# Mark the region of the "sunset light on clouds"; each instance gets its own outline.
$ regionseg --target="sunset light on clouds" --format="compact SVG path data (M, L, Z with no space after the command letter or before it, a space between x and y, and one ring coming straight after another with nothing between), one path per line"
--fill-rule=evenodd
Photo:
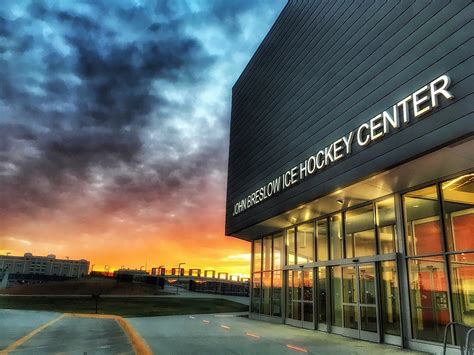
M89 259L97 271L109 264L113 270L123 265L132 268L159 266L176 267L179 262L186 262L186 266L249 275L250 243L224 236L225 197L231 94L233 84L281 10L285 1L221 1L40 2L5 2L0 5L0 176L0 254L23 255L26 251L38 255L56 254L60 258Z

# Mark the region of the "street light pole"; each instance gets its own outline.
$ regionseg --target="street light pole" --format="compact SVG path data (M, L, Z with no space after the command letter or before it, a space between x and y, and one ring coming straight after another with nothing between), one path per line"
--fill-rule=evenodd
M182 262L184 263L179 263L178 266L178 280L175 282L177 283L176 290L176 294L179 294L178 289L178 285L181 274L181 265L185 265L187 263Z

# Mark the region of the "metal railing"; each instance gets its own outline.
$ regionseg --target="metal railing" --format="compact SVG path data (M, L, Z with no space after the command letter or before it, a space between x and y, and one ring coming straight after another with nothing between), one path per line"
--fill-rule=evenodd
M443 344L443 355L447 354L446 353L448 332L452 326L452 331L451 335L455 335L450 339L454 340L454 345L458 344L460 348L459 349L461 355L473 355L474 353L473 348L470 344L470 339L472 334L474 334L474 327L462 323L456 322L450 322L445 326Z

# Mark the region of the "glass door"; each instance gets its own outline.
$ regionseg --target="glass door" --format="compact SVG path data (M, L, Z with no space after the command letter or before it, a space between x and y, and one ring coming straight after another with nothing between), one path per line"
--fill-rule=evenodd
M301 270L288 270L287 285L287 292L286 323L291 325L310 329L314 329L314 309L313 305L314 293L314 286L313 269L303 269Z
M377 281L375 263L346 266L342 267L342 305L344 334L350 336L362 339L376 342L380 341L378 316Z

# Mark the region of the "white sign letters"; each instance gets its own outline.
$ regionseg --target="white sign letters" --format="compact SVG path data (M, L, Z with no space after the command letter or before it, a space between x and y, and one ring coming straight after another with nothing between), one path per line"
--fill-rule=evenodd
M352 131L322 149L302 162L267 183L233 205L233 217L255 205L288 188L323 169L351 154L354 146L364 147L382 138L390 132L399 129L401 125L410 123L410 112L413 112L413 118L419 118L439 106L439 98L454 99L453 95L448 91L451 81L447 75L442 75L397 103L390 108L375 116Z

